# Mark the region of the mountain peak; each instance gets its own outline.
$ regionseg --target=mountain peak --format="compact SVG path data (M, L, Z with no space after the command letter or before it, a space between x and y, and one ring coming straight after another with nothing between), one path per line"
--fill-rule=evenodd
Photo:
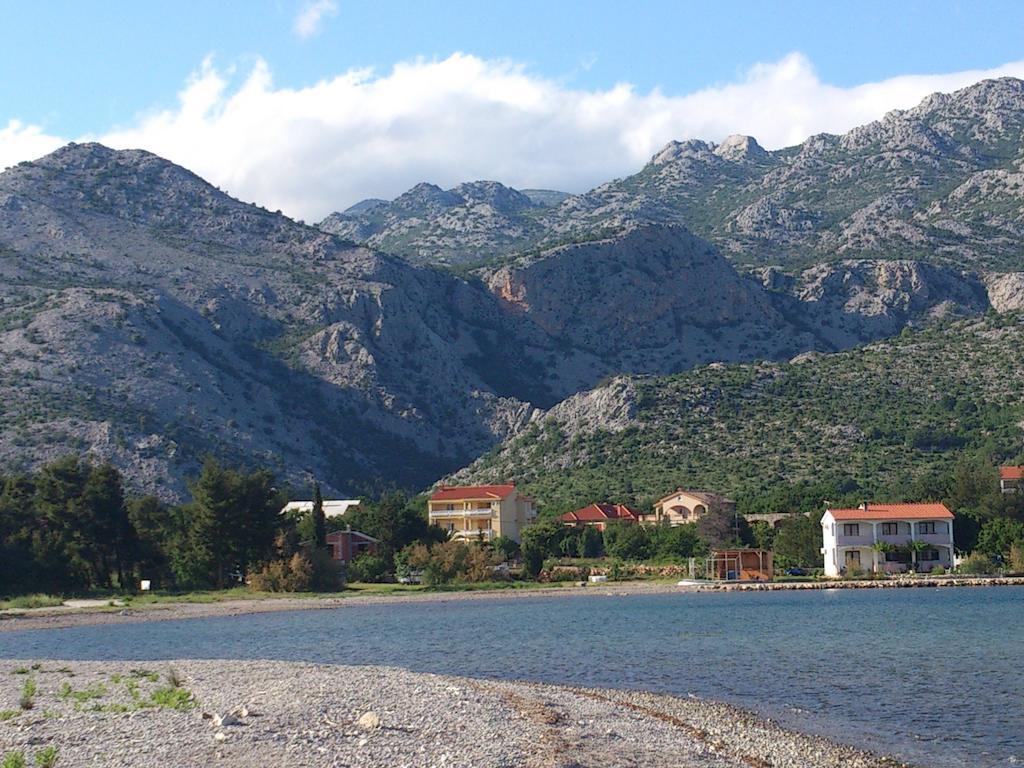
M737 162L748 160L757 160L767 157L768 154L753 137L744 135L735 134L729 136L720 144L715 147L714 154L726 160Z
M650 164L656 166L664 165L683 158L689 158L694 159L699 158L706 159L711 154L713 146L701 140L695 139L681 141L672 140L651 158Z

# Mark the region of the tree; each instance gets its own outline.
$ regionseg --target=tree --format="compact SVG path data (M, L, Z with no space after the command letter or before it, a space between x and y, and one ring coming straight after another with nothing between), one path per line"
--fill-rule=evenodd
M696 556L703 547L697 535L696 524L690 523L676 526L661 525L649 530L653 558L673 560L685 559Z
M315 481L311 514L313 523L314 535L314 546L319 549L324 549L327 545L327 540L326 519L323 504L323 500L319 483Z
M133 580L129 575L134 569L137 541L136 534L131 524L125 504L121 475L110 463L89 469L78 505L82 525L88 525L88 534L93 540L92 551L94 580L99 586L112 587L112 574L116 572L118 585L126 589Z
M564 535L564 526L556 520L546 520L533 523L523 529L521 537L521 550L524 562L524 569L535 579L542 569L545 558L552 555L556 556L560 553L558 547Z
M586 526L583 531L579 543L579 556L586 558L593 558L600 557L604 552L604 542L602 533L595 526Z
M1014 544L1024 543L1024 523L1008 518L1003 517L992 519L984 524L978 536L977 550L992 555L1007 557Z
M499 557L500 556L503 562L507 562L513 559L519 553L520 547L516 541L507 536L502 535L495 538L491 541L491 547Z
M774 536L773 545L773 553L778 565L785 567L822 567L821 549L822 545L822 529L814 516L796 515L781 522Z
M705 514L700 517L696 524L698 537L706 543L709 548L716 549L747 545L753 542L749 524L742 516L737 516L733 511L717 505L712 505Z
M645 527L634 524L622 524L612 523L607 525L604 531L604 548L609 556L625 560L643 560L648 558L651 553L650 539Z

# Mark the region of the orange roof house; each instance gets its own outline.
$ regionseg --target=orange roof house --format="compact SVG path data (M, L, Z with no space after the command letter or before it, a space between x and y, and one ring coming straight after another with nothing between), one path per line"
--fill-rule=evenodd
M1000 482L1000 489L1002 493L1012 493L1024 489L1024 466L1003 466L999 468Z
M593 503L581 509L563 514L559 518L564 525L574 527L593 526L603 531L608 522L621 522L631 524L638 523L641 518L640 514L623 504L600 503Z
M440 486L428 499L428 514L430 522L445 529L451 537L477 541L488 541L498 536L506 536L519 542L522 528L535 519L536 511L533 499L518 493L515 484L509 483L469 486Z
M955 565L953 526L954 515L942 502L879 504L865 503L856 508L827 509L821 520L825 576L833 577L867 571L895 573L908 570L929 571L937 567L948 569Z

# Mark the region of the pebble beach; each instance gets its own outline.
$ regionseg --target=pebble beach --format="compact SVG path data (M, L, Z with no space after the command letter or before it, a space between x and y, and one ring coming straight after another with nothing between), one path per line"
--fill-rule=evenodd
M0 661L0 756L21 751L31 766L34 754L49 747L56 748L59 766L184 768L195 766L304 766L496 768L622 768L627 766L717 768L894 768L905 764L891 758L873 755L820 738L795 733L735 707L703 700L633 692L474 679L417 673L386 667L353 667L262 661L61 662ZM29 710L21 707L25 685L30 679L36 690Z

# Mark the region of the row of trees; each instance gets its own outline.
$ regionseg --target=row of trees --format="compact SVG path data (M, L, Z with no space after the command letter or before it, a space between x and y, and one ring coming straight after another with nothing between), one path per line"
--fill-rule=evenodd
M210 459L190 485L191 502L171 507L151 496L127 497L120 472L109 464L93 464L68 456L42 467L37 473L0 479L0 593L39 591L65 593L101 589L133 589L141 576L163 586L222 587L243 575L252 564L263 562L275 555L275 542L282 529L281 498L268 471L245 473L226 469Z

